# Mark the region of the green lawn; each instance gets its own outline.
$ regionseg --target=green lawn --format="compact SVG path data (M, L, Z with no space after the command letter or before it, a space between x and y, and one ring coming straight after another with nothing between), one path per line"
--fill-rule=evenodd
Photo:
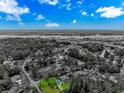
M52 88L48 86L48 87L42 89L42 92L45 93L60 93L58 89Z
M41 80L38 86L39 86L40 90L44 93L60 93L60 92L65 90L69 90L70 86L70 84L60 80L58 78L54 77L50 77L49 79L45 80Z

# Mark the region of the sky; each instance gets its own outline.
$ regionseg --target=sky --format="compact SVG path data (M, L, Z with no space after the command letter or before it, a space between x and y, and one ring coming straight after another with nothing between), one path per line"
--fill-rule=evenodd
M104 30L102 29L109 30L124 30L124 0L0 0L0 30L4 30L21 29L83 29L81 30L88 29L93 29L100 30L98 29Z

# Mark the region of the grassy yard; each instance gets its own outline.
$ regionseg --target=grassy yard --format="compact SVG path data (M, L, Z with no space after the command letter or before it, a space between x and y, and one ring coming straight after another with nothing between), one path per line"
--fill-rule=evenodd
M49 79L45 80L41 80L38 86L39 86L40 90L44 93L60 93L60 92L65 90L69 90L70 86L70 84L60 80L58 78L54 77L50 77Z
M52 88L48 86L48 87L42 89L42 92L45 93L60 93L58 89Z

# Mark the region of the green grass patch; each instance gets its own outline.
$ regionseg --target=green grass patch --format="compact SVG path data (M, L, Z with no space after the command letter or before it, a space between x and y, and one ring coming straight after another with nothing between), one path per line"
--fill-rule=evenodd
M42 88L42 92L45 93L60 93L58 89L52 88L48 86L49 87Z
M41 80L39 84L39 86L40 90L44 93L60 93L62 91L71 89L70 88L70 84L60 80L58 78L54 77L51 77L46 80Z

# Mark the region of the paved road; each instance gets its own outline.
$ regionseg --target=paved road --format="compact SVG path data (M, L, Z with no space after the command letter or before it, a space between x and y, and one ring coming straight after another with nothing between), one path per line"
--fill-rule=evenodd
M39 88L38 85L38 84L40 81L41 80L37 81L32 80L28 73L26 72L25 68L24 68L30 57L30 55L24 62L22 66L21 65L22 70L30 82L31 86L34 86L37 90L39 93L42 93Z

